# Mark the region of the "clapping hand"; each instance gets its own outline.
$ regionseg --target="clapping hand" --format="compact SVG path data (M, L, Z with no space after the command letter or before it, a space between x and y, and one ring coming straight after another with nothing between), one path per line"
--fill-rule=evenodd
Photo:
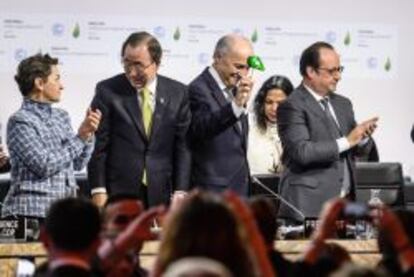
M81 124L78 131L78 134L81 139L86 140L90 139L90 138L98 128L101 120L102 114L98 108L94 111L90 108L89 107L85 118Z

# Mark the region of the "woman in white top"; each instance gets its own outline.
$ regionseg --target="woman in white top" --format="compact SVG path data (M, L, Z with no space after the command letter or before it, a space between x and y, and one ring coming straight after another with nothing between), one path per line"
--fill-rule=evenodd
M265 81L255 97L254 102L253 113L249 122L250 127L249 134L248 158L251 174L257 174L278 173L282 170L281 161L282 148L277 129L277 109L279 104L286 99L293 89L293 86L289 79L283 76L274 75Z

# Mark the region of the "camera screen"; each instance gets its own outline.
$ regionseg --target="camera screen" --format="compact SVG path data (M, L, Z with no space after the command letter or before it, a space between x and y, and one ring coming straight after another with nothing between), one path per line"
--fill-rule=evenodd
M345 208L344 211L344 216L350 218L360 219L369 218L369 208L366 204L358 203L348 203Z

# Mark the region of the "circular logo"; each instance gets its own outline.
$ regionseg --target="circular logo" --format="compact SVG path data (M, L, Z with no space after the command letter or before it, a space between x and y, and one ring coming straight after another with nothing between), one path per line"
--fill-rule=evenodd
M369 57L367 60L367 66L369 69L373 69L377 68L378 64L378 62L377 58L373 57Z
M19 49L16 49L14 53L14 57L17 62L19 62L26 58L27 56L27 52L26 50L22 48L17 48Z
M52 25L52 33L53 35L58 37L62 36L65 30L65 28L63 24L59 23L56 23Z
M232 32L235 34L243 35L244 33L242 29L238 27L236 28L234 28Z
M326 33L325 38L326 42L327 42L331 44L335 43L337 38L337 34L333 31L330 31Z
M164 38L166 35L166 29L162 26L158 26L153 29L153 31L154 35L159 38Z
M198 55L198 60L199 64L204 65L206 65L209 61L209 55L207 53L203 52Z

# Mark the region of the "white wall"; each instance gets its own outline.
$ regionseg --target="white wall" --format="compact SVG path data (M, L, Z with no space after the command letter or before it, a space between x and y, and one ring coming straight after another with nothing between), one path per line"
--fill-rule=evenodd
M396 25L399 40L397 45L398 57L396 75L392 78L368 78L348 77L345 73L338 92L352 98L358 121L374 115L380 116L379 128L374 136L378 144L381 160L386 161L399 161L403 163L405 174L414 176L414 144L410 141L409 133L414 120L413 97L411 91L414 86L413 69L414 53L414 16L414 1L406 0L392 0L339 1L325 0L304 1L296 0L285 1L273 0L241 1L228 0L192 1L164 1L160 0L144 1L135 0L101 1L80 0L64 1L40 0L35 1L9 0L1 0L0 5L0 13L84 14L140 16L151 16L164 17L174 22L184 17L209 17L215 19L235 18L253 23L260 20L318 23L347 24L359 23ZM77 126L93 94L93 89L97 81L110 76L105 70L100 73L88 74L73 72L67 72L62 68L65 87L64 96L61 105L71 113L74 126ZM0 116L3 122L19 107L21 99L13 80L14 67L8 72L0 72ZM177 68L173 77L188 82L185 69ZM299 74L290 77L297 83L299 79ZM84 64L92 68L94 64ZM0 47L3 40L0 36Z

